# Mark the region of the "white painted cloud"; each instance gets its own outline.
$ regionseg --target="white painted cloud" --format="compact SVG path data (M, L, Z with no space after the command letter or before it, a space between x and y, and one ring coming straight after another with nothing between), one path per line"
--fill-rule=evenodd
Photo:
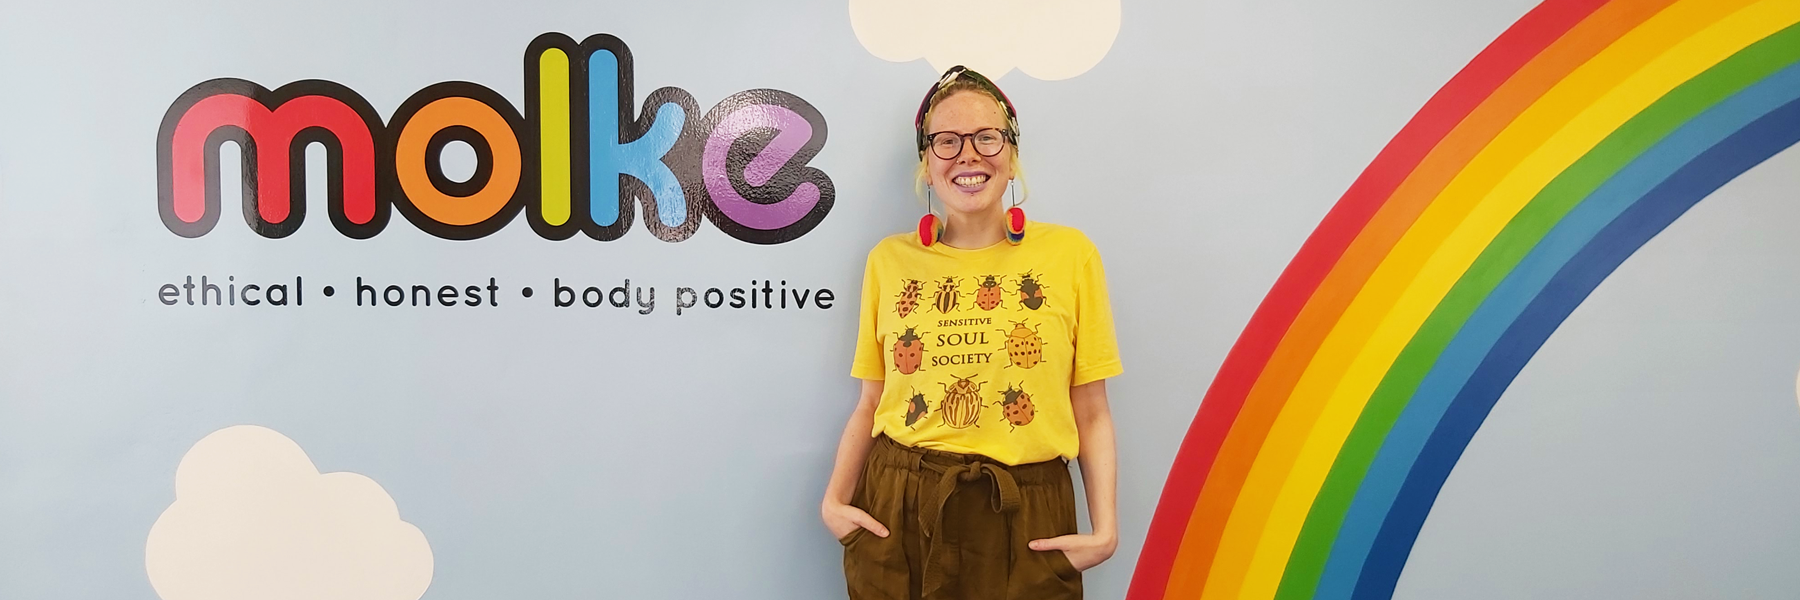
M176 500L153 525L146 546L146 567L153 587L162 600L416 600L426 591L433 574L433 554L420 529L400 519L395 502L378 483L365 476L348 472L320 473L299 445L276 431L258 426L235 426L212 433L195 444L182 459L176 471Z
M851 23L858 39L871 54L888 61L905 62L925 58L938 73L960 63L995 79L1016 68L1037 79L1060 80L1075 77L1094 67L1109 51L1120 29L1120 0L849 0Z

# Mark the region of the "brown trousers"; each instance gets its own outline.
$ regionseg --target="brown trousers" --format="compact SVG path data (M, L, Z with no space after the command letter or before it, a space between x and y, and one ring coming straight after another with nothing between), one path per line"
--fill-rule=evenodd
M851 502L890 529L886 539L859 528L845 536L845 572L850 600L1078 600L1082 597L1081 576L1061 550L1035 551L1026 547L1029 541L1077 532L1072 482L1066 462L1060 459L1011 467L984 457L908 447L880 435L870 453Z

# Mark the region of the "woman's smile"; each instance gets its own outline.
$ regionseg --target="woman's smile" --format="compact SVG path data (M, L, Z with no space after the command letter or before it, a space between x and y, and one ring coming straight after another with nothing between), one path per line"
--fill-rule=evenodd
M962 191L969 194L973 194L977 193L983 189L991 178L989 174L976 171L957 173L952 179L952 182Z

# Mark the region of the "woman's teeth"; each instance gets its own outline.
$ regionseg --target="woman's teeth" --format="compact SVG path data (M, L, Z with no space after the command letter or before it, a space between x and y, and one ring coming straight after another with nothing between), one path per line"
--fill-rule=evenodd
M980 185L988 181L989 177L984 175L968 176L957 177L953 180L956 185L967 187L972 187Z

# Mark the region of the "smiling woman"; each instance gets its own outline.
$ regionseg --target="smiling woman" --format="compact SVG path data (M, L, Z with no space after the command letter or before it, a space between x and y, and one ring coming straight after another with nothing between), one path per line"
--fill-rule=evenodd
M947 71L921 106L914 121L920 158L915 174L915 193L926 201L928 211L918 227L922 243L930 247L945 231L932 209L932 195L942 196L944 203L957 202L957 207L945 206L951 217L993 217L994 211L981 211L982 207L995 205L1002 192L1013 190L1012 208L1007 211L1006 238L1016 245L1021 239L1024 225L1023 212L1016 207L1029 195L1017 147L1018 133L1016 110L998 87L974 71L959 66ZM993 230L989 227L971 224L956 229L973 234ZM966 161L958 160L971 146L978 160ZM978 248L982 240L970 240ZM928 116L933 128L925 127ZM994 187L994 180L1007 182ZM1003 124L997 128L986 124Z
M959 66L947 71L926 95L915 120L918 189L930 207L942 206L943 218L927 213L917 233L886 237L870 252L865 273L857 347L851 374L862 381L862 395L845 428L820 513L827 527L845 546L845 573L851 598L997 598L1076 599L1082 596L1081 572L1110 558L1117 544L1113 432L1104 381L1121 373L1101 261L1093 244L1075 228L1026 221L1017 205L1023 199L1016 111L1008 98L986 77ZM1078 532L1069 459L1080 459L1092 529L1088 535Z

